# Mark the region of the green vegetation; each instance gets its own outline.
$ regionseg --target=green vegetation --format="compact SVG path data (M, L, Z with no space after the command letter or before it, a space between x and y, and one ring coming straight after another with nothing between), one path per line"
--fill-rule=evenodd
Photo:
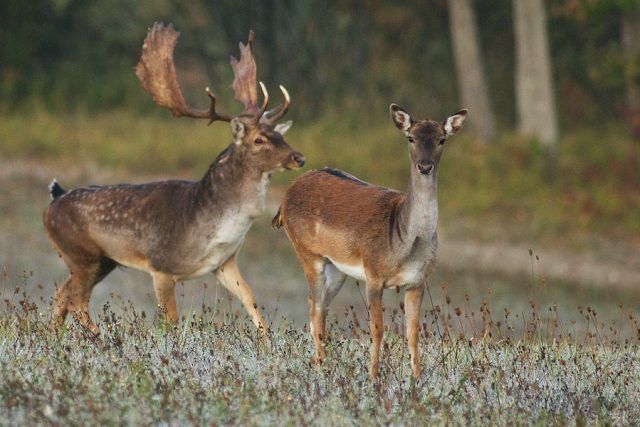
M422 107L433 114L443 115L459 109L446 1L316 0L248 0L240 5L235 1L123 0L6 0L0 3L0 109L6 110L35 101L57 111L72 111L80 105L95 110L129 107L133 109L154 109L132 73L147 28L155 21L173 22L183 34L176 52L180 75L189 99L206 102L201 89L209 83L226 102L231 92L227 90L231 75L227 62L228 54L236 54L235 44L252 28L256 31L256 52L260 78L273 88L282 81L296 99L295 115L313 118L337 107L359 107L363 117L395 100L411 110ZM547 2L549 19L549 36L561 123L570 126L602 118L620 120L627 84L639 81L638 61L626 61L620 43L621 21L635 3L629 0L551 0ZM499 122L508 129L515 122L513 77L514 41L512 30L512 2L508 0L485 0L480 4L474 1L480 41L491 97Z
M248 320L233 312L205 308L205 318L193 314L176 328L164 327L144 313L124 304L118 316L105 304L100 317L103 333L96 339L71 324L57 336L48 328L49 314L42 314L19 288L14 292L4 292L0 322L0 424L154 424L158 423L181 424L391 424L471 423L476 424L567 423L634 424L640 422L640 350L637 339L622 339L619 334L622 322L614 329L599 329L595 311L589 308L582 313L588 332L579 339L565 333L567 325L558 324L557 313L550 313L551 324L534 307L525 317L526 329L521 335L514 330L522 320L508 313L493 315L485 304L475 313L468 305L447 318L448 307L429 309L424 317L421 344L423 375L418 381L411 380L401 309L389 310L380 381L372 382L367 377L369 339L366 320L347 308L332 321L327 361L319 370L308 364L313 347L308 332L293 327L283 318L271 325L271 347L265 346ZM623 322L639 326L633 316Z
M578 131L565 136L555 151L546 151L533 142L508 133L491 144L484 144L461 133L448 143L440 174L440 204L444 216L465 225L455 232L509 236L515 223L521 240L548 238L575 238L577 242L589 232L629 241L640 234L640 145L631 142L622 128L610 126L603 129ZM54 115L37 109L34 113L5 116L0 124L0 151L5 158L36 158L65 165L97 163L101 166L150 175L199 177L218 152L229 143L230 134L225 124L209 126L186 119L173 119L167 114L160 116L141 116L122 111L92 114L84 113ZM403 189L408 171L405 141L382 110L371 115L377 119L364 123L354 116L327 116L307 125L296 123L286 139L307 156L309 168L319 168L327 165L344 169L374 183ZM276 184L289 185L292 173L277 175Z

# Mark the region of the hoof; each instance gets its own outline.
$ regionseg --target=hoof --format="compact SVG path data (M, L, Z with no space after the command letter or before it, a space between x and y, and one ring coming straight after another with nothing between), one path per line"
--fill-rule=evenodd
M323 358L316 355L310 358L310 363L318 367L322 365L323 361Z

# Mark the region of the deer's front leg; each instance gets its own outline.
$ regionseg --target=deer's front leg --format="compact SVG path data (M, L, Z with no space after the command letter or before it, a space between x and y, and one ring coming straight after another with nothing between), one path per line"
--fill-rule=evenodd
M377 378L379 374L379 358L380 348L383 336L384 328L382 306L382 293L383 287L381 283L371 283L367 282L367 302L369 307L370 325L370 332L372 340L372 344L370 356L370 369L369 373L371 378Z
M215 272L217 279L225 288L239 299L252 319L253 322L266 340L266 325L257 305L252 289L242 276L237 265L236 255L234 255L219 268Z
M426 282L415 288L406 290L405 295L405 308L406 332L411 360L412 372L417 379L420 375L421 371L418 346L419 336L419 330L420 308L423 297Z
M157 272L152 273L153 283L156 296L158 303L165 316L166 320L170 322L177 323L179 319L178 318L177 308L175 296L175 281L172 276L162 273Z

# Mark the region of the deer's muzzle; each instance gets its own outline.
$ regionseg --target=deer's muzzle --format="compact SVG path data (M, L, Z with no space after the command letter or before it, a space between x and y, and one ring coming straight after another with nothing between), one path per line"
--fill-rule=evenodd
M286 166L284 167L287 169L298 169L304 166L305 162L305 158L301 153L297 152L293 152L290 156Z
M417 164L416 162L416 167L421 175L430 175L433 171L435 167L433 163L429 162L418 162Z

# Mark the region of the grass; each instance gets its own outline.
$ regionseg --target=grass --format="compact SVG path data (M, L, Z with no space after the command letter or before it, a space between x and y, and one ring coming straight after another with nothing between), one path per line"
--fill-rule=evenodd
M58 336L49 330L49 312L41 312L25 291L18 288L13 292L3 292L0 327L0 424L304 424L322 425L455 423L460 424L635 424L640 422L640 336L621 337L621 322L616 329L598 328L594 309L583 309L587 333L579 337L563 333L563 325L550 326L548 319L558 319L551 308L549 317L532 305L524 329L516 333L518 320L507 311L494 315L486 303L476 312L467 304L459 308L436 306L424 313L420 346L424 374L417 380L412 380L403 332L402 306L388 307L380 380L371 382L367 376L369 338L365 318L348 307L334 314L329 333L328 358L321 368L309 366L312 344L308 331L295 328L283 317L271 323L269 348L260 340L244 313L205 306L203 315L186 315L178 327L163 326L156 314L148 315L124 302L117 315L107 303L100 314L101 334L98 338L88 335L70 320ZM638 329L635 316L625 319L620 320Z
M584 245L592 244L592 235L638 243L640 232L640 145L630 140L621 127L611 124L597 130L578 130L565 135L555 151L545 150L534 142L507 133L490 144L483 144L462 133L449 141L440 174L440 206L442 215L461 225L453 229L463 235L475 234L484 238L520 236L521 240L571 240ZM223 123L207 127L204 123L172 118L168 115L140 116L124 110L94 114L82 113L58 115L37 109L32 112L5 116L0 123L0 152L7 158L29 158L57 162L62 166L96 163L103 167L122 169L135 173L199 177L218 152L229 143L229 131ZM342 168L374 183L403 189L409 169L403 139L387 118L385 112L380 112L378 120L364 122L355 115L326 116L313 123L296 124L287 136L288 142L306 155L310 169L327 165ZM278 174L275 184L288 185L293 174Z

